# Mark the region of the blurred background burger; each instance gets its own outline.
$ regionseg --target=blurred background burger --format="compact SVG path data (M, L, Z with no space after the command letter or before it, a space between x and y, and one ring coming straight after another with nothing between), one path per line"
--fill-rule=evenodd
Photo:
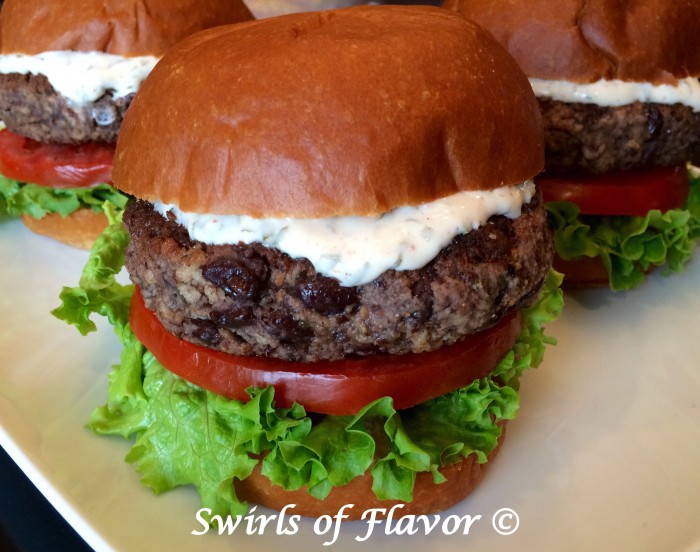
M10 215L21 216L30 229L76 246L88 248L108 223L100 209L106 199L123 209L127 198L110 186L113 150L122 118L141 82L168 48L186 36L208 27L252 19L251 14L240 0L190 0L145 2L141 0L95 2L80 0L5 0L0 11L0 118L7 128L0 133L0 202Z
M542 110L546 147L545 174L537 179L546 200L559 260L554 262L566 275L567 286L609 285L619 291L637 286L655 265L679 272L689 260L700 232L700 181L689 182L687 162L700 164L700 0L629 0L563 1L554 3L548 0L447 0L443 5L487 27L517 60L529 78Z

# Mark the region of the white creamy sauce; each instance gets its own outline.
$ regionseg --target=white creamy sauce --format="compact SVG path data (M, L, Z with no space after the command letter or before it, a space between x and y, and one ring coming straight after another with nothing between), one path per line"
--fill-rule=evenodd
M155 66L159 58L151 56L127 57L99 52L51 51L35 55L13 54L0 55L0 74L14 73L38 75L45 75L56 91L78 105L84 105L94 101L110 90L114 98L120 98L137 91L141 83Z
M559 101L573 103L589 103L604 106L619 106L629 104L636 101L663 104L671 104L678 103L689 106L695 111L700 111L700 80L696 78L680 79L676 85L654 85L643 82L630 82L618 80L600 80L596 82L587 84L579 84L567 81L535 79L531 77L530 82L536 96L549 98Z
M281 218L277 219L257 219L246 216L234 216L192 213L184 212L172 204L155 203L155 210L164 216L171 210L178 223L187 229L192 239L213 245L257 242L282 251L294 258L308 258L320 274L338 279L343 286L356 286L370 282L388 269L409 270L422 268L458 235L478 228L494 215L503 215L516 219L521 213L522 205L528 203L535 194L535 184L529 180L519 185L506 186L489 191L463 192L415 207L401 207L376 217L351 216L314 219Z

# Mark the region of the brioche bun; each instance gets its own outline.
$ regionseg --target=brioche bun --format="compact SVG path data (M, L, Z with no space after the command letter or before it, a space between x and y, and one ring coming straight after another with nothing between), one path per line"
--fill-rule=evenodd
M553 268L564 275L563 287L568 290L599 288L607 288L610 284L610 277L600 257L582 257L571 260L565 260L557 255L554 260Z
M538 106L524 73L489 33L458 15L436 7L362 6L334 11L296 14L208 30L186 39L167 53L143 84L124 119L115 154L113 181L118 188L141 199L177 204L183 211L223 214L244 214L254 217L287 217L308 218L350 215L376 215L404 205L416 205L467 190L484 190L524 182L543 168L543 139Z
M638 0L634 2L622 2L618 0L599 0L583 2L579 0L559 0L555 5L549 0L532 0L528 2L509 2L506 10L497 0L446 0L442 7L458 12L488 28L516 59L529 77L587 83L602 79L674 84L679 79L700 75L700 57L697 44L700 33L700 0Z
M282 510L286 505L294 504L293 513L308 517L316 517L336 513L345 505L350 504L354 507L343 512L349 516L348 520L358 520L366 510L377 508L391 509L395 504L404 504L397 515L417 515L435 513L448 509L464 499L478 486L497 454L505 437L505 422L498 445L488 456L488 462L478 463L473 453L459 462L448 465L438 470L447 479L443 483L435 484L431 472L421 472L417 474L413 493L413 500L407 504L397 500L379 500L372 491L372 477L367 473L354 479L346 485L332 488L330 494L323 500L316 499L308 493L306 488L289 491L273 484L261 472L261 462L256 465L251 476L243 480L233 480L237 495L240 499L255 503L275 510Z
M22 220L26 227L35 233L49 237L71 246L89 250L97 237L102 233L108 224L108 220L104 212L98 212L85 208L81 208L65 217L57 213L50 213L39 219L26 215L22 215Z
M1 53L37 54L42 52L58 50L97 51L126 56L154 55L161 56L170 47L184 38L200 30L217 25L252 19L252 14L241 0L108 0L101 2L86 0L5 0L2 8L0 21Z

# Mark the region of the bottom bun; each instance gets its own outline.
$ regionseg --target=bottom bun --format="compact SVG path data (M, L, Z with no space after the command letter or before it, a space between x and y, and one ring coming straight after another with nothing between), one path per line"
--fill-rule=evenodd
M578 259L570 260L561 259L557 254L552 265L555 270L564 274L564 279L561 287L569 290L608 287L610 286L610 279L607 271L600 257L582 257Z
M102 212L98 212L85 208L81 208L64 217L57 213L52 213L38 219L26 215L22 216L23 223L31 230L38 234L50 237L68 245L83 249L90 249L96 239L104 230L108 224L107 216Z
M238 498L280 511L287 505L295 505L290 513L310 517L319 517L323 515L335 515L344 505L354 505L344 511L350 521L361 519L364 512L374 508L383 508L386 512L375 517L384 518L393 505L405 504L395 513L395 517L435 513L447 509L461 501L474 490L483 478L486 470L497 454L505 436L505 426L497 446L488 456L488 462L479 464L473 453L462 461L440 468L440 472L446 477L447 481L436 485L430 472L417 473L413 494L413 502L407 503L397 500L379 500L372 491L372 477L368 474L353 479L349 484L339 487L334 487L324 500L319 500L311 496L305 488L292 491L288 491L272 483L261 474L261 463L257 464L252 474L244 480L235 480L235 487Z
M564 274L564 279L561 287L567 290L577 290L597 288L607 288L611 286L610 277L600 257L582 257L578 259L570 260L563 260L557 255L554 256L553 269ZM647 276L655 269L654 265L651 265L644 271Z

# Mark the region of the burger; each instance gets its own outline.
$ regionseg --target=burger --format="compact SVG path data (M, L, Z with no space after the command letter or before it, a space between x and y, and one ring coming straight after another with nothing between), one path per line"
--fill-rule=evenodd
M538 178L553 227L556 254L555 266L565 273L567 286L609 286L618 291L636 287L655 266L665 266L668 271L681 271L691 255L700 232L700 180L689 178L687 163L700 164L700 27L700 2L696 0L602 0L584 3L572 0L558 2L555 10L548 0L498 2L493 0L445 0L444 7L459 12L486 27L508 49L530 79L541 109L545 133L545 173Z
M141 0L96 2L85 0L6 0L0 13L0 116L6 127L0 134L0 203L10 215L20 216L30 229L75 246L88 248L108 223L100 207L105 200L123 209L128 198L110 186L113 151L122 118L140 84L166 50L184 37L208 27L252 19L251 14L240 0L198 0L145 2Z
M115 154L114 184L133 199L96 242L78 288L65 288L55 315L88 333L93 312L108 316L124 346L121 362L110 377L110 399L90 419L95 432L135 438L126 460L136 465L144 483L159 493L178 485L193 484L212 513L244 513L246 500L278 509L294 503L296 514L317 516L352 502L354 517L367 508L407 503L405 512L437 512L463 499L480 481L518 407L518 380L524 368L540 363L547 338L541 326L562 308L557 277L551 274L552 248L544 207L531 178L542 169L543 143L538 107L526 78L506 51L484 29L438 7L360 6L332 11L288 15L204 31L187 39L168 52L142 85L124 119ZM125 262L134 286L120 286L113 278Z

